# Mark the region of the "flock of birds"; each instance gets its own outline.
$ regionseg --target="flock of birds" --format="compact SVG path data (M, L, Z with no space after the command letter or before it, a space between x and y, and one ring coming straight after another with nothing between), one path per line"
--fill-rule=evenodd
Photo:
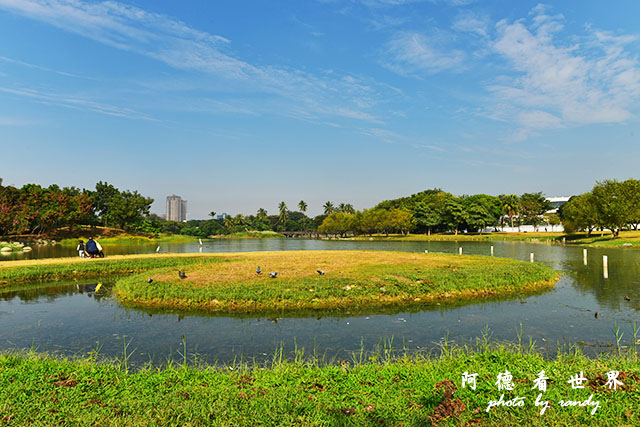
M186 279L187 275L182 271L178 269L178 275L180 279ZM277 276L279 272L278 271L274 271L274 272L267 273L270 278L275 279ZM256 270L256 275L261 275L262 271L260 266L258 266ZM316 270L317 273L322 276L325 275L325 271L321 270ZM147 281L149 284L153 282L153 278L149 278Z
M279 272L277 271L272 272L268 273L268 276L273 279L275 279L277 276ZM263 274L262 273L261 267L259 265L256 270L256 274L259 275ZM317 273L322 276L323 275L325 275L325 272L322 270L316 270Z

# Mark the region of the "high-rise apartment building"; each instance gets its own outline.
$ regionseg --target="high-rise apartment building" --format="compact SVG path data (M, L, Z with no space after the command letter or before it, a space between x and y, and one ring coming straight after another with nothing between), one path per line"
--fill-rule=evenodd
M176 195L172 195L167 197L166 202L166 219L170 221L176 221L181 222L186 220L187 216L187 201Z

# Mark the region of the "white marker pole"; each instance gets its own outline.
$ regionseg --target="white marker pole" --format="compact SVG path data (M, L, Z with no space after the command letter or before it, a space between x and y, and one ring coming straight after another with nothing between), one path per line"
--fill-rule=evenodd
M462 255L463 253L463 248L461 247L459 247L459 255Z
M608 279L608 257L605 255L603 255L603 277L606 279Z
M494 246L491 246L490 250L491 254L491 256L494 256Z
M583 249L583 262L585 266L586 266L588 262L587 259L587 249Z
M534 253L530 253L530 262L533 263L534 261Z

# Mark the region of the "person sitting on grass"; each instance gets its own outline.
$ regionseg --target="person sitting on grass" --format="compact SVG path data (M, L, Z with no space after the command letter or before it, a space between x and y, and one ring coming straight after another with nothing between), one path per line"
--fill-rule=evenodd
M77 249L79 257L84 258L86 254L85 251L85 246L83 240L79 240L79 245L78 243Z
M98 252L97 256L101 258L104 258L105 255L104 254L103 249L99 242L96 239L95 243L98 250Z
M85 250L87 254L90 258L94 258L98 256L99 252L100 252L97 246L96 241L94 241L92 237L89 237L88 241L87 241L85 246Z

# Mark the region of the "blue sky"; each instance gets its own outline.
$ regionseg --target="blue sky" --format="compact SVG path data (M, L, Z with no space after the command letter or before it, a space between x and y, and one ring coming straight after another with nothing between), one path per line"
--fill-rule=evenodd
M571 195L589 190L597 179L638 177L640 153L638 120L640 93L639 31L640 1L559 1L553 2L444 0L170 1L0 0L0 179L17 187L29 182L91 188L100 180L156 198L152 211L163 213L165 196L176 193L189 201L190 218L204 218L210 211L251 214L262 206L273 214L282 199L293 209L302 198L309 204L311 214L319 214L324 201L351 203L360 210L380 201L438 187L455 194L544 192L548 196Z

